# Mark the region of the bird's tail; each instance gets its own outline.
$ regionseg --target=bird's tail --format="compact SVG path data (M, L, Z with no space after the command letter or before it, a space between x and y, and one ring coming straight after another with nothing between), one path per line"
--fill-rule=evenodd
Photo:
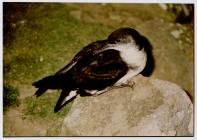
M78 94L76 90L73 90L73 91L68 88L67 89L63 89L59 98L54 109L54 112L58 112L62 107L74 99L77 95Z
M64 105L73 100L76 96L78 94L76 90L73 90L73 88L72 84L71 79L68 78L70 77L59 75L52 75L54 76L49 76L42 79L38 81L33 83L33 87L34 86L39 89L35 92L35 96L39 97L41 95L48 89L62 89L61 95L60 96L58 100L54 109L54 112L58 112Z
M63 85L61 84L65 83L63 79L61 77L54 75L53 76L49 76L42 79L33 83L32 85L36 87L37 88L39 89L35 92L35 96L37 96L37 97L41 95L48 89L61 89Z

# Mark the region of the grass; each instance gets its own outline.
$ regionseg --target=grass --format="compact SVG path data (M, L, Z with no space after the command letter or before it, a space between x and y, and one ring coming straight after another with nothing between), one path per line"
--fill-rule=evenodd
M24 116L31 116L49 120L53 118L58 116L60 117L64 117L68 112L72 104L72 103L67 104L63 109L56 113L55 114L53 110L55 105L55 104L58 98L60 93L56 92L54 92L49 94L49 93L38 98L34 97L29 97L24 101L24 105L25 107L23 111L24 111Z
M49 6L49 7L42 5L35 11L42 14L35 14L33 10L27 13L27 17L24 17L22 24L20 23L18 28L15 34L15 39L12 44L12 49L8 48L4 48L4 52L10 52L5 54L12 58L6 65L5 67L10 67L10 71L5 73L5 79L19 80L22 84L30 83L42 77L55 72L67 64L70 59L84 46L91 42L99 39L103 39L107 34L109 30L104 26L95 23L91 24L82 24L78 21L69 16L68 12L64 10L66 12L62 12L63 9L61 9L62 5L59 5L58 10L55 10L57 5L52 6L54 7ZM99 28L101 29L95 35L95 30ZM46 14L48 14L51 16L43 17ZM40 11L45 11L46 9L47 13L43 13ZM35 15L39 15L38 17L34 17ZM32 16L31 21L29 18ZM84 30L78 30L82 28ZM49 12L51 10L54 12ZM94 36L91 35L94 34Z
M19 104L20 103L18 98L19 94L18 90L10 85L5 85L3 88L3 102L4 110L5 112L7 108L11 106L18 106Z
M66 8L64 4L32 4L30 9L25 12L27 13L20 13L20 19L14 22L13 33L13 39L9 45L5 45L4 50L4 79L5 83L9 83L14 84L13 80L16 81L21 85L31 85L35 81L40 79L46 76L54 73L66 65L73 56L86 45L94 41L104 39L111 32L111 28L107 27L100 23L84 23L76 19L69 14L69 8ZM54 113L53 110L61 91L50 94L45 94L39 98L31 97L26 98L22 101L23 111L23 118L26 119L32 120L36 118L38 120L43 118L46 122L49 120L53 120L57 118L64 118L70 109L72 102L65 107L58 113Z

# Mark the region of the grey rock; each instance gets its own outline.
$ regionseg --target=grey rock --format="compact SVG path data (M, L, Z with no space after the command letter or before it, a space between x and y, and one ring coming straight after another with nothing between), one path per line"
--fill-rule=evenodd
M180 87L173 83L161 80L151 78L147 78L142 76L137 76L129 83L135 82L135 85L131 88L132 87L115 88L107 92L95 97L82 97L78 96L75 100L70 111L66 117L65 117L61 132L62 136L68 135L75 136L189 136L193 135L193 104L188 96Z
M186 40L186 38L188 38L192 40L191 42L193 42L194 39L192 35L192 31L189 29L185 30L183 25L175 24L170 25L172 24L166 22L162 22L158 19L154 19L146 22L137 26L136 29L149 40L153 48L152 50L153 56L155 60L155 67L153 72L151 76L178 84L192 96L194 96L194 45ZM184 37L188 34L191 34L187 36L189 37ZM172 31L173 33L175 36L172 35Z

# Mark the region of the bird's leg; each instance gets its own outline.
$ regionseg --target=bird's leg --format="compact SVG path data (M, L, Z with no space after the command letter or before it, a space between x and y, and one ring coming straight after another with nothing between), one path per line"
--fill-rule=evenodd
M130 82L124 83L121 84L120 87L128 87L133 88L135 86L135 82L133 80L130 84Z
M108 87L102 90L85 90L85 91L88 95L88 96L92 95L93 96L97 96L111 90L117 88L129 87L133 89L133 88L135 84L135 83L133 80L131 83L127 81L128 82L126 82L116 85Z
M129 87L133 89L135 85L135 82L134 81L128 82L123 83L113 86L108 87L103 90L97 91L96 89L92 95L95 96L97 96L104 93L113 89L127 87Z
M96 92L97 93L93 95L96 96L97 96L106 92L113 89L112 87L108 87L104 89Z
M135 82L134 81L128 82L130 81L125 81L127 82L123 82L115 85L113 85L117 88L129 87L133 89L133 88L135 84Z
M84 91L92 95L93 96L97 96L106 92L112 89L112 87L108 87L102 90L86 90Z

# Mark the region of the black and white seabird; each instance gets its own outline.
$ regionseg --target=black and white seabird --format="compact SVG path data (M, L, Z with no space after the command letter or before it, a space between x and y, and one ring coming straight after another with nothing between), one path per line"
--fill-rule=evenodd
M119 86L127 84L128 80L135 76L143 71L146 65L147 59L146 46L141 42L143 38L136 30L129 28L120 28L111 33L106 40L98 41L92 43L85 47L79 52L75 55L73 59L63 68L52 76L48 76L32 84L38 89L35 94L37 97L41 95L48 89L62 89L61 94L54 109L54 113L58 111L67 103L75 98L79 93L81 96L96 95L101 94L109 89L109 87L115 86Z

